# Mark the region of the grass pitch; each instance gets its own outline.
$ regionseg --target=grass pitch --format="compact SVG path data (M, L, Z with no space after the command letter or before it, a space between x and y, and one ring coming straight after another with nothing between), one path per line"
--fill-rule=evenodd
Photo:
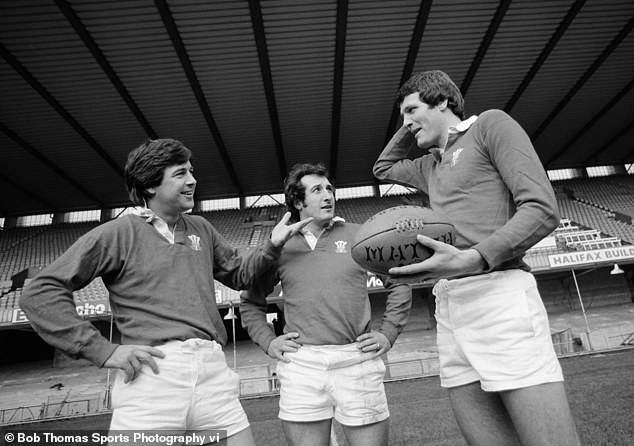
M561 362L566 380L566 387L571 408L584 446L634 446L634 349L615 352L562 358ZM390 446L414 445L419 446L456 446L465 444L452 414L447 394L440 386L438 376L386 383L386 391L391 414L390 423ZM263 398L243 400L243 405L251 422L257 445L264 446L286 446L280 422L277 418L278 397ZM0 429L0 431L35 429L40 430L76 430L80 433L108 429L109 414L69 420L36 423ZM346 444L339 428L336 429L342 446Z
M561 358L569 401L583 445L590 446L634 446L634 350ZM441 388L438 376L386 383L386 391L391 414L390 423L390 446L412 445L447 446L465 445L452 413L446 391ZM243 401L252 426L258 445L285 445L281 424L274 418L277 413L277 397ZM346 444L338 428L338 436L342 445Z

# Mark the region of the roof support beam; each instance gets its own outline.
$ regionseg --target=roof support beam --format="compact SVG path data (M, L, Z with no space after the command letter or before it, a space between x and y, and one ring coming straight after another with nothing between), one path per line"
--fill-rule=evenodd
M461 85L460 89L463 96L466 96L469 88L487 52L507 11L511 4L511 0L501 0L494 16L490 24L477 52Z
M622 129L618 132L608 141L603 145L596 150L586 159L584 164L587 165L593 161L597 159L598 155L602 153L627 133L634 129L634 120L632 120ZM625 165L627 158L631 158L634 154L634 150L621 160Z
M0 43L0 54L23 78L33 89L37 91L48 104L80 135L93 149L119 176L123 177L123 170L98 143L79 123L53 96L38 80L34 78L26 68Z
M333 85L332 113L331 116L331 141L329 171L333 179L336 179L338 163L338 148L340 129L342 94L344 68L348 10L348 0L338 0L337 5L334 70Z
M432 0L421 0L415 25L410 42L409 47L398 88L406 82L412 74L413 70L419 51L420 45L429 16ZM384 145L387 144L394 134L400 113L399 109L395 106L392 111L385 138Z
M249 6L252 25L258 56L271 125L272 134L274 139L279 171L283 180L287 175L287 165L284 151L278 112L276 102L274 88L264 25L260 2L259 0L249 0Z
M94 58L98 63L126 104L150 138L154 139L158 138L157 134L149 123L124 85L106 58L103 53L77 15L70 5L66 0L56 0L56 4L82 40Z
M0 130L20 146L26 151L36 158L68 183L83 195L101 207L103 207L103 203L96 197L90 193L70 176L50 160L33 147L26 141L10 129L3 123L0 122Z
M584 4L586 0L576 0L544 48L527 73L524 78L507 103L503 110L509 113L529 85L560 40Z
M220 154L228 174L239 194L243 196L244 192L219 130L216 124L205 96L177 27L166 0L155 0L155 4L158 10L164 25L168 33L194 95Z
M8 184L12 187L31 198L33 200L41 203L45 205L49 210L54 211L54 206L45 200L16 182L2 173L0 173L0 181L4 182ZM12 215L5 211L4 210L3 215L4 217Z
M607 59L610 55L620 44L627 36L634 27L634 18L631 18L585 72L556 106L542 123L531 136L531 139L534 143L537 139L563 109L567 106L570 101Z
M564 145L557 152L552 155L548 161L548 164L551 164L572 147L583 135L586 132L591 128L612 108L626 95L634 88L634 79L633 79L622 89L599 111ZM599 153L598 151L593 153L586 159L584 163L595 156Z

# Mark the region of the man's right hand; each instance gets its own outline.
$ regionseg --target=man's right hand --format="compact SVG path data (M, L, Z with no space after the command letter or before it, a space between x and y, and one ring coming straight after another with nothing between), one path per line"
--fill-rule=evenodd
M286 212L278 224L273 229L270 236L271 243L278 248L282 246L291 238L312 221L314 217L310 217L298 222L291 224L289 224L291 216L291 212Z
M267 353L270 357L280 360L287 363L291 361L283 355L288 352L297 352L301 344L294 340L300 335L295 332L291 332L280 336L275 339L270 343L268 348Z
M156 375L160 372L157 364L153 357L165 358L165 354L162 351L150 346L138 345L119 345L105 362L103 367L110 368L117 368L122 369L125 373L124 383L130 382L136 378L140 372L144 364L147 364Z
M400 267L394 267L389 269L390 278L394 281L398 283L401 277L409 275L416 275L418 281L422 282L424 280L433 281L438 279L479 274L485 272L487 265L480 253L474 249L459 249L453 246L420 234L417 237L418 244L428 248L433 252L432 256L420 262Z

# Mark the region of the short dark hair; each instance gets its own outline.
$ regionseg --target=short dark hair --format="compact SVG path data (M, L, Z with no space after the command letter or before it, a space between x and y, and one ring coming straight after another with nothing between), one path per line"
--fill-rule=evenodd
M315 164L303 163L301 164L295 164L291 169L284 183L285 203L288 211L291 212L291 221L295 222L300 220L299 214L299 210L294 207L297 202L304 202L305 198L305 188L301 181L302 178L307 175L315 175L325 177L330 181L328 169L321 163Z
M145 206L148 197L147 188L155 187L161 184L166 167L183 164L191 159L192 153L181 141L166 138L162 139L148 140L130 152L128 156L124 172L126 188L130 198L136 205Z
M445 72L438 70L432 70L415 73L401 86L397 94L397 102L400 106L406 96L418 92L421 101L432 107L437 105L447 98L448 106L452 112L462 120L464 120L464 99L458 87Z

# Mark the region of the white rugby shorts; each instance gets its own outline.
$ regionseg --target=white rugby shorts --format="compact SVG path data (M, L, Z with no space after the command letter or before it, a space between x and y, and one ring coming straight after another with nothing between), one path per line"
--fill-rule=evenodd
M515 269L452 280L441 279L434 287L433 292L436 298L437 341L439 353L441 386L449 388L480 381L483 391L500 391L527 387L543 383L563 381L563 374L553 346L548 318L533 275L522 270Z
M286 421L301 422L315 421L334 418L342 424L349 426L360 426L375 423L387 419L389 415L383 381L385 373L385 365L379 357L372 359L373 353L362 353L354 343L345 345L303 346L296 352L284 354L291 363L279 361L276 370L280 383L279 418Z
M144 365L140 374L132 381L125 384L123 371L119 370L113 387L112 398L113 413L110 429L112 436L118 431L167 431L176 432L212 431L224 430L229 437L247 428L249 424L245 413L239 401L239 376L227 366L224 353L221 346L214 341L198 339L189 339L185 341L172 341L155 347L165 353L165 358L154 357L160 372L155 375L148 365Z

